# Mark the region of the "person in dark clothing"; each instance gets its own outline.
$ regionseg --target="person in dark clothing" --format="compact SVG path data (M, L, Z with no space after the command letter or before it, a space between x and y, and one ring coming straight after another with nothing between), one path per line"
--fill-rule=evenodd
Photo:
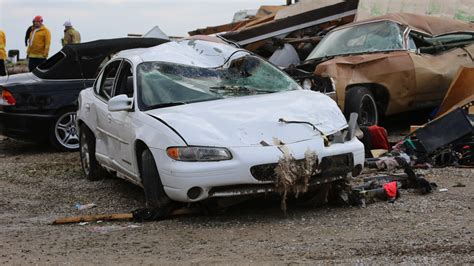
M34 22L33 20L33 24L27 28L27 30L25 36L25 46L28 46L30 36L31 32L34 27Z

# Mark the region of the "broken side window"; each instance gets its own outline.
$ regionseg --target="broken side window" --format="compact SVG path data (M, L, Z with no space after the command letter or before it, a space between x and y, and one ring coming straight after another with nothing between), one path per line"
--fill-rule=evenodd
M133 75L131 63L124 61L122 65L117 84L116 89L114 95L115 96L122 94L128 95L126 96L130 98L133 97L134 92L133 83Z
M433 54L445 51L453 48L460 47L474 43L474 34L470 33L455 33L443 35L434 37L415 32L411 32L410 37L422 53L428 53Z
M102 98L105 100L107 100L111 97L115 83L115 78L121 62L122 61L118 60L113 62L112 62L106 66L99 81L97 85L97 89L96 93Z

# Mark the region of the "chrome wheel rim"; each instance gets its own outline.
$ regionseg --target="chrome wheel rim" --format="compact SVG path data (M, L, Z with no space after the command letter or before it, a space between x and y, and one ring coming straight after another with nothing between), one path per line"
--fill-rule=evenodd
M86 134L81 132L80 137L80 151L82 167L84 172L86 176L89 174L90 170L90 163L89 150L86 137L85 135Z
M79 139L77 134L76 123L76 112L69 112L62 115L57 121L55 125L55 135L57 142L65 148L70 150L79 149Z

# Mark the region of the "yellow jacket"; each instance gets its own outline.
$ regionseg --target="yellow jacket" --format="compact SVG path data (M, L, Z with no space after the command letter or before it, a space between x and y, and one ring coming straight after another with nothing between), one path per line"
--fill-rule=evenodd
M27 50L27 53L28 57L33 58L46 58L48 57L51 40L51 35L49 30L43 25L41 25L41 27L37 29L36 28L32 30L30 34L30 38Z
M5 60L6 58L6 41L6 37L4 32L0 30L0 60Z
M68 44L76 44L81 42L81 37L79 32L72 27L71 27L64 31L64 37L62 40L62 45L64 46Z

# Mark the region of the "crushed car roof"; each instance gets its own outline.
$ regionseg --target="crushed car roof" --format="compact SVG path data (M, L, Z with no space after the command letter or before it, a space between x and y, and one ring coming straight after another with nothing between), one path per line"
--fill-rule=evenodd
M340 28L343 28L366 23L371 22L386 20L394 21L399 24L409 26L417 31L433 36L443 35L455 32L474 32L474 24L452 19L432 16L419 15L415 14L407 13L394 13L372 18L347 25Z
M118 38L112 39L98 40L84 43L67 45L59 52L51 57L45 62L37 68L32 71L37 76L44 79L69 79L94 78L100 65L105 58L110 55L122 50L143 47L149 47L168 42L168 40L153 38ZM65 54L64 58L56 61L56 56L61 53Z
M225 44L199 40L180 40L178 41L173 41L149 48L145 49L134 49L120 52L115 56L120 57L126 57L131 59L137 63L141 61L155 61L168 62L186 65L191 65L199 67L210 68L219 67L225 64L229 59L229 57L239 52L247 54L250 52Z

